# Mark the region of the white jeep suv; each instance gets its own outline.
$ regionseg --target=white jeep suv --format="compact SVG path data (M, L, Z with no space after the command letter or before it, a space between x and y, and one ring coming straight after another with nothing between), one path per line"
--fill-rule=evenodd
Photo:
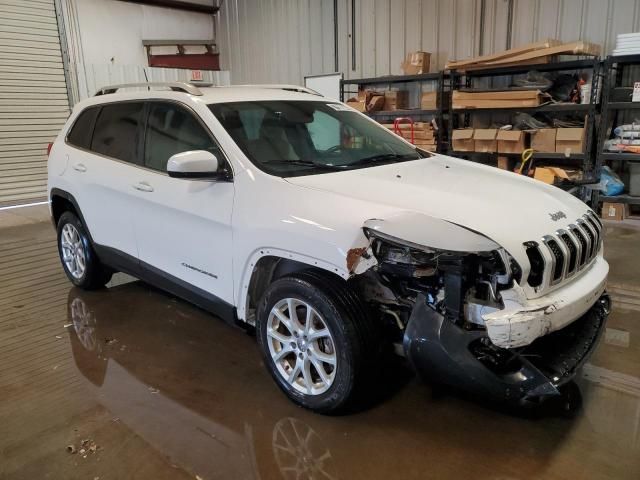
M283 86L198 88L188 84L146 84L126 93L124 86L108 87L77 106L50 150L48 190L62 264L70 281L82 288L102 288L116 270L125 272L192 302L226 320L254 326L266 366L280 388L296 403L323 413L346 409L367 388L385 388L376 380L382 362L394 353L406 356L413 368L435 380L490 398L529 404L560 393L595 347L610 308L605 289L608 266L602 255L602 223L584 203L559 189L513 173L441 155L424 152L350 107L301 88Z

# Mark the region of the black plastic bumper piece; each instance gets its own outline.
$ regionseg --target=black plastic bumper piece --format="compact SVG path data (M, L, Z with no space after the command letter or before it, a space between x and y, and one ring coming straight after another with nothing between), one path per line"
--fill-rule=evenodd
M504 349L492 346L484 330L466 330L446 319L427 305L423 295L418 297L405 332L403 344L406 357L419 374L432 380L462 390L491 399L517 403L559 394L558 387L572 379L593 351L603 330L609 311L609 299L605 293L584 315L563 329L538 339L529 346L517 349ZM483 361L476 347L479 343L488 347L500 362L490 363Z

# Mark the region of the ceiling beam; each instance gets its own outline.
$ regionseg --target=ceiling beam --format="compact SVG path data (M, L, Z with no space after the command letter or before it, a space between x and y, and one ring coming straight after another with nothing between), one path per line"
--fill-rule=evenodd
M210 6L188 2L189 1L177 0L120 0L127 2L161 7L207 14L216 14L219 10L219 6Z

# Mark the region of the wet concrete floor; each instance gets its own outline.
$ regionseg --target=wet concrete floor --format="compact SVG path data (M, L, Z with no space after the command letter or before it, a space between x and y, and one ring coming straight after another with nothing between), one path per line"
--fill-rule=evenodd
M0 479L388 479L636 479L640 476L640 230L608 226L606 252L612 267L609 287L615 302L604 339L578 380L584 403L571 419L550 413L531 419L496 411L449 393L439 393L411 376L404 383L381 380L380 389L388 389L388 397L360 413L339 417L320 416L296 407L283 396L264 369L254 338L179 300L119 274L109 289L87 293L71 287L59 265L51 223L35 220L0 228Z

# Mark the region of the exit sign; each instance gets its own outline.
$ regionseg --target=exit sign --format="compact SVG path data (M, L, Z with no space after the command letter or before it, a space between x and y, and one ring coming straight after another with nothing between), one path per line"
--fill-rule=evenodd
M191 81L202 81L203 79L203 75L201 70L191 70Z

